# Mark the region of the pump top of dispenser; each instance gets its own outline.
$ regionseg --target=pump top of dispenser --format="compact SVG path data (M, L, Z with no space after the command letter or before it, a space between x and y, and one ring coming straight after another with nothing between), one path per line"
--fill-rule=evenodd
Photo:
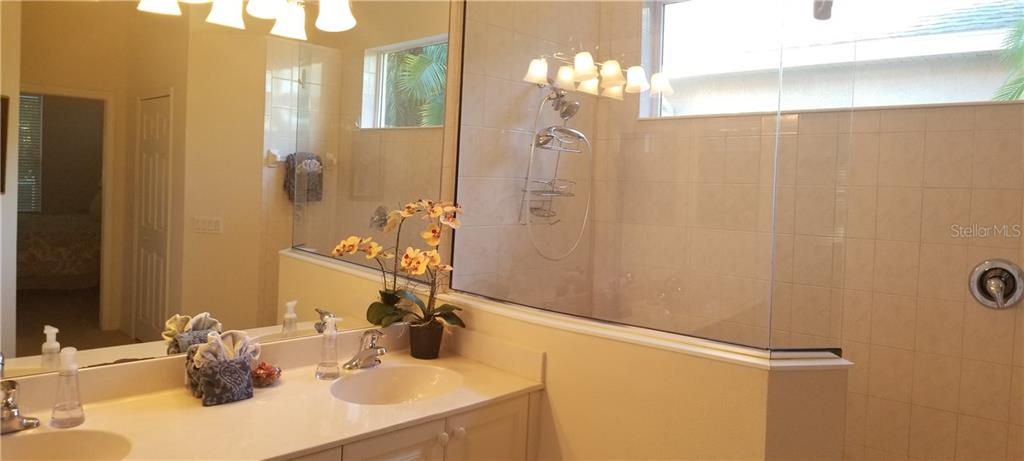
M336 318L332 317L325 320L325 325L324 334L328 334L332 336L337 335L336 324Z
M74 373L78 371L78 365L76 359L77 348L71 347L64 347L60 353L60 371L66 373Z
M285 303L286 310L285 317L295 317L296 315L295 309L297 305L298 301L297 300L293 300Z
M49 353L57 354L60 350L60 345L57 339L57 334L59 333L59 329L50 325L45 325L43 330L46 340L42 346L42 351L44 354Z

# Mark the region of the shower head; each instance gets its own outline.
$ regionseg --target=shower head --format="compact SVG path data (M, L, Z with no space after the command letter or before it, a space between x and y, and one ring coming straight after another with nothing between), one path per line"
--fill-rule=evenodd
M813 10L814 18L820 20L827 20L831 18L831 12L834 0L814 0L813 6Z

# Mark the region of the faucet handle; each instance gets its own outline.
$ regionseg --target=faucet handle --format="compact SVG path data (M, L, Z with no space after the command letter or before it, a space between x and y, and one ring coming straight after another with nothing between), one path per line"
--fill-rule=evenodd
M365 331L362 335L362 349L376 348L378 341L385 335L382 331L375 329Z
M17 388L17 382L13 380L7 380L0 383L0 388L2 388L3 397L2 402L4 406L13 406L15 403Z

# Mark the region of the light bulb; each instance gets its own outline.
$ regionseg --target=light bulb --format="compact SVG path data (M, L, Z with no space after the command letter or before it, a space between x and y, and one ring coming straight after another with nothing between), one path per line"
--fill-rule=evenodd
M622 75L622 70L619 62L615 60L608 60L603 63L600 70L601 84L601 88L608 88L616 86L621 86L625 81Z
M260 19L275 20L286 5L286 0L249 0L245 10L249 15Z
M638 93L649 90L650 86L647 80L645 70L640 66L633 66L627 69L627 79L625 90L628 93Z
M349 30L356 26L357 22L351 11L351 6L349 0L320 0L319 12L315 25L318 29L328 32L339 32Z
M242 13L243 11L243 0L214 0L211 10L206 19L206 22L244 30L245 26Z
M307 40L305 28L305 21L306 17L304 9L300 4L296 3L288 2L281 10L271 31L272 36L273 35L300 40Z
M574 63L575 81L580 82L592 79L598 76L598 72L591 54L585 51L576 54L574 58Z
M137 6L137 10L145 12L160 14L181 16L181 10L176 0L141 0Z
M595 95L595 96L599 95L599 80L597 77L581 82L577 88L577 91L589 94Z
M567 90L575 90L575 73L572 66L564 65L559 67L554 84L555 87Z
M539 58L531 60L528 70L523 79L528 82L534 83L540 85L548 84L548 64L545 58Z
M601 94L601 96L621 101L623 98L623 86L621 85L605 88Z
M650 79L651 87L651 93L656 94L660 93L667 96L672 95L674 91L667 77L663 73L659 72L653 74Z

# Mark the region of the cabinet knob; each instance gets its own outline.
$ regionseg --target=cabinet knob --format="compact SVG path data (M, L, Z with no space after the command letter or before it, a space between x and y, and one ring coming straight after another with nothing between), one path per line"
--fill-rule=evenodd
M447 445L448 441L449 442L450 438L449 434L447 432L443 432L438 435L438 441L442 446Z
M457 439L461 439L465 437L467 433L466 429L465 428L460 426L461 427L457 427L454 431L454 437Z

